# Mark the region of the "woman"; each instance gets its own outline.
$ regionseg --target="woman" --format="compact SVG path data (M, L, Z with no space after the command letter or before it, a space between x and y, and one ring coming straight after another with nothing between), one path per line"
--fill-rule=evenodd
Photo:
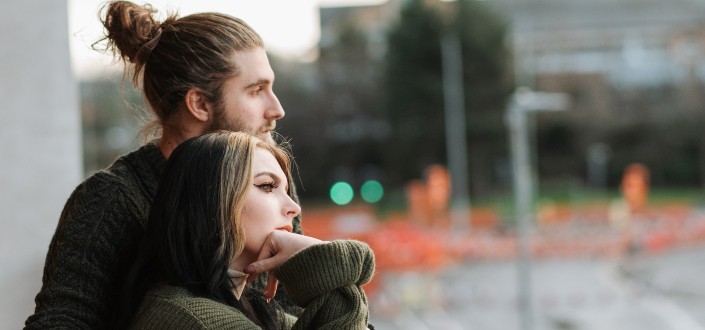
M188 140L177 147L169 160L152 208L137 259L129 276L123 298L124 324L135 329L288 329L292 328L367 329L368 314L366 298L360 286L370 280L374 271L374 256L366 244L354 241L340 241L326 242L292 232L292 221L301 209L291 198L291 182L289 158L285 152L246 133L217 132ZM270 300L276 290L277 279L281 281L292 301L305 309L297 319L284 313L278 305ZM268 284L263 293L245 284L262 272L269 272Z

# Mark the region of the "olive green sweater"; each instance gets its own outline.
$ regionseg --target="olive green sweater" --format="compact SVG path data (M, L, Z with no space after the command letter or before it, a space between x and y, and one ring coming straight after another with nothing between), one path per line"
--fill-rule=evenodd
M109 327L118 302L118 293L128 270L135 256L144 225L148 216L166 161L158 146L158 141L152 141L139 149L119 158L108 168L95 173L76 188L65 205L49 248L44 268L42 289L35 298L36 305L34 314L26 320L25 329L104 329ZM301 232L298 216L294 222L295 231ZM278 292L277 299L284 299Z
M275 273L286 290L290 299L298 305L305 308L297 319L282 312L282 329L367 329L369 317L367 299L360 286L372 278L374 271L374 256L369 246L361 242L349 240L339 240L324 244L311 246L299 252L277 269ZM261 329L236 308L208 299L195 296L183 288L168 286L158 286L147 293L132 323L131 329Z

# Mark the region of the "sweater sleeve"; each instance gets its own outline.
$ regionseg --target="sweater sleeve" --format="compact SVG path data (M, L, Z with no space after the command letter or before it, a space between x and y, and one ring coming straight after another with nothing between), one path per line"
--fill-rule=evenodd
M251 321L240 312L234 308L206 298L190 297L186 298L182 297L178 298L148 294L143 302L142 308L138 313L129 328L131 330L163 330L180 329L203 330L225 330L229 329L248 330L261 330L261 328Z
M120 190L120 185L110 181L107 175L95 175L77 188L66 203L48 252L45 264L42 289L35 298L36 305L34 314L27 319L24 329L89 329L106 328L110 320L110 314L116 305L119 285L129 262L134 256L137 241L142 229L140 219L145 216L133 200Z
M275 273L285 288L291 300L305 309L292 329L367 329L369 314L366 296L360 286L370 281L374 272L374 256L369 246L362 242L350 240L338 240L326 244L314 245L299 252L277 269Z

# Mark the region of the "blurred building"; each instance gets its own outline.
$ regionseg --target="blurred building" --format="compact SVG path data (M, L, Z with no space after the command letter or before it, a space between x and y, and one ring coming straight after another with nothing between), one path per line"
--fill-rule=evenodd
M495 0L485 2L511 25L512 35L510 41L514 52L517 83L541 90L569 93L573 97L576 112L594 115L638 115L666 111L697 111L703 107L702 89L705 78L705 20L702 15L705 3L693 0L662 1L658 0ZM352 29L358 31L365 41L366 50L370 61L378 61L384 57L387 31L396 23L405 0L390 0L381 5L356 7L325 7L320 9L321 33L320 47L322 54L333 48ZM438 8L447 14L453 10L455 2L427 0L427 4ZM649 91L646 97L638 91Z
M324 7L320 8L321 37L319 43L319 59L317 65L320 77L326 80L324 84L330 95L335 95L332 106L326 109L333 113L327 134L333 141L347 143L359 141L371 137L376 140L384 139L388 133L389 129L385 122L379 120L376 114L379 106L377 95L372 95L381 77L381 69L387 45L386 32L398 21L402 0L391 0L381 5L341 7Z
M611 151L604 165L611 182L615 185L623 168L633 161L644 162L654 173L654 182L658 185L702 185L705 181L705 141L698 127L705 117L705 84L705 22L703 15L705 3L691 0L660 1L656 0L596 0L592 1L570 0L497 0L485 2L511 21L516 84L530 86L537 90L568 93L572 100L571 112L546 115L538 128L538 168L543 178L572 176L581 173L580 159L585 159L591 146L604 143ZM666 159L661 156L665 153L672 155Z
M569 0L541 0L521 1L497 0L488 3L505 16L512 25L513 34L512 39L518 83L532 86L537 89L570 93L578 111L598 115L613 115L642 116L667 111L697 111L703 107L702 83L705 78L705 22L702 15L705 3L688 0L661 1L655 0L603 0L591 1ZM627 108L620 104L631 104Z
M609 180L615 183L624 166L635 159L644 162L654 169L654 182L673 184L705 184L705 137L701 137L697 126L705 117L705 19L705 2L693 0L493 0L475 2L488 6L509 25L507 44L512 50L514 79L517 86L527 86L537 90L569 94L572 100L571 111L541 115L536 122L538 171L542 177L577 180L584 175L585 157L590 146L600 142L613 150L606 164ZM391 0L376 6L321 8L320 75L335 74L342 83L339 87L339 103L332 106L333 111L344 111L346 116L337 116L338 125L349 125L366 116L356 97L348 96L353 102L344 101L349 87L378 83L380 63L384 63L388 33L399 20L401 8L412 0ZM444 15L452 15L460 1L420 0ZM358 45L354 61L350 61L351 52L339 49L338 44L350 37L350 31L357 31ZM657 156L664 151L678 155L669 161ZM355 134L343 134L347 139Z
M386 50L386 35L391 26L398 20L403 0L389 0L381 5L359 6L352 6L320 7L320 13L321 35L319 43L319 48L324 52L334 48L342 37L352 30L358 31L364 38L366 45L366 50L369 57L373 60L378 61L382 59Z

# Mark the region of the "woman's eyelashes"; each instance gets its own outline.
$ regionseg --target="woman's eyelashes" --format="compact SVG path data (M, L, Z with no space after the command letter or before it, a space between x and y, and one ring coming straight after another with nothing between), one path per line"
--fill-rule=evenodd
M278 187L278 183L277 183L273 181L269 182L266 182L254 185L257 187L262 190L266 192L271 192Z

